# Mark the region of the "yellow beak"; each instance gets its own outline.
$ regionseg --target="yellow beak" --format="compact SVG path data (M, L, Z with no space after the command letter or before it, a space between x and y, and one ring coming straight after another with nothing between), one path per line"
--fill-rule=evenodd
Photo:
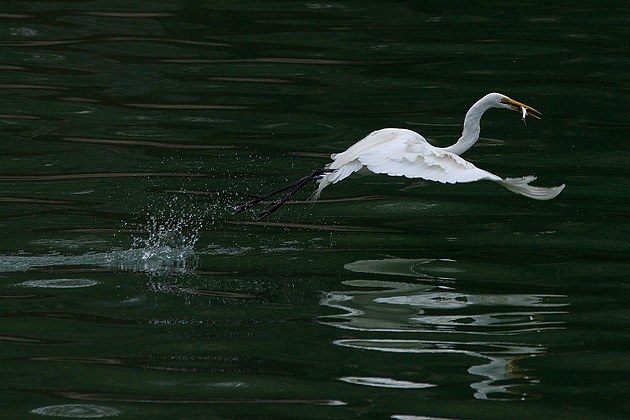
M540 120L542 115L539 111L532 107L507 97L505 97L500 101L511 106L513 111L520 112L524 109L526 110L526 115Z

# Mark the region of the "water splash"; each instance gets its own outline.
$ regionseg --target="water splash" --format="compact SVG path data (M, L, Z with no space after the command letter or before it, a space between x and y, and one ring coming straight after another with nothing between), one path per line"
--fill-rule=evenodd
M179 197L175 196L161 209L149 209L146 213L146 221L142 227L146 235L134 237L132 245L128 250L109 253L110 259L108 264L122 270L138 271L156 274L189 273L198 266L198 257L194 250L203 226L203 221L207 213L207 208L201 211L189 203L182 203Z
M200 212L193 208L183 208L175 198L168 206L166 210L147 212L147 221L140 229L147 234L133 238L133 243L129 249L76 255L65 255L57 250L49 255L0 255L0 272L10 272L25 271L49 267L72 266L94 266L129 271L135 271L156 274L190 273L197 267L199 258L195 252L194 247L200 236L206 211Z
M140 271L152 273L162 273L167 272L181 273L188 272L195 269L198 263L198 257L195 253L194 247L198 240L203 226L202 219L190 213L177 215L173 214L167 215L161 214L149 215L145 228L148 234L147 238L135 237L131 248L116 256L118 268L126 270Z

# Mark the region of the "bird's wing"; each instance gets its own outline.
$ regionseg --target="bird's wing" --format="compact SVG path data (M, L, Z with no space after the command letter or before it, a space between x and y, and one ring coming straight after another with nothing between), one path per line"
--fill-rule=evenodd
M536 200L548 200L554 198L564 189L564 185L548 188L529 185L536 178L532 176L517 178L502 178L487 171L478 168L458 155L430 145L422 136L410 130L389 128L373 132L343 152L332 156L333 162L326 167L332 171L320 179L318 188L314 196L315 200L327 185L338 182L364 167L373 172L395 176L404 176L410 178L418 178L445 183L463 183L484 180L494 181L511 191Z
M461 183L482 180L501 181L500 177L489 172L478 168L458 155L430 145L424 138L414 132L406 130L397 130L394 137L388 141L376 142L358 154L357 160L372 172L386 174L393 176L404 176L410 178L418 178L445 183Z

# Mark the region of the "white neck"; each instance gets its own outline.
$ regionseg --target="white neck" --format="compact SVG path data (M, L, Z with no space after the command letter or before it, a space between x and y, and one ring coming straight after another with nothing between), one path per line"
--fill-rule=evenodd
M470 108L465 117L462 134L456 143L451 146L444 148L443 150L459 155L463 153L473 146L478 139L480 134L480 120L485 111L494 107L498 107L496 100L491 100L491 96L496 94L489 94L479 100Z

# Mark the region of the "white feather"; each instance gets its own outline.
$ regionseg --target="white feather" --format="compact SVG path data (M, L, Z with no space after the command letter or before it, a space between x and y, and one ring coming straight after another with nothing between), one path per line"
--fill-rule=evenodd
M546 188L544 187L538 187L529 185L529 183L535 180L536 176L526 176L528 177L516 178L508 178L498 181L499 184L511 191L536 200L549 200L554 198L561 193L565 186L565 184L555 187Z
M337 170L324 176L319 182L318 190L315 195L316 198L326 186L338 182L365 167L373 173L424 179L444 183L454 183L471 182L483 179L499 181L500 177L479 168L455 154L430 145L422 136L410 130L387 128L372 133L342 153L336 154L334 161L326 167Z

